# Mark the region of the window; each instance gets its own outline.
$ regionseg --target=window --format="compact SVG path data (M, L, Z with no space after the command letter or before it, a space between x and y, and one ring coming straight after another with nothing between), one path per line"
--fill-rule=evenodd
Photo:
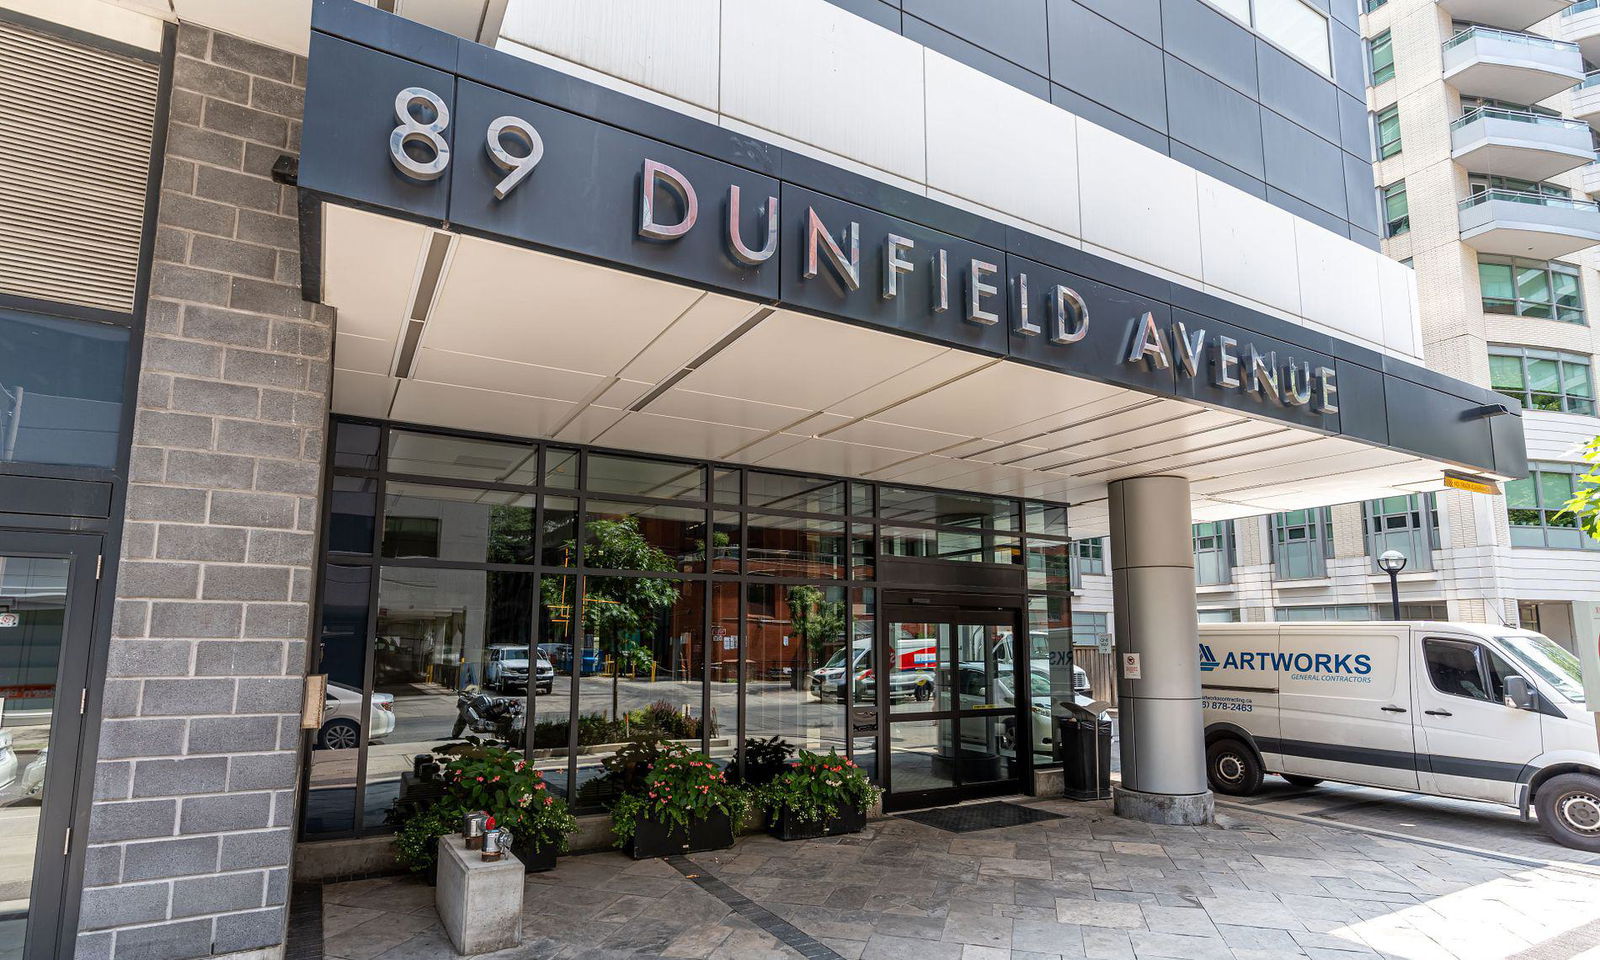
M1469 187L1472 195L1476 196L1491 190L1503 190L1549 197L1570 198L1571 194L1569 188L1543 181L1535 181L1497 175L1469 174Z
M1552 118L1562 118L1560 112L1539 105L1525 104L1491 98L1468 96L1461 96L1462 117L1469 115L1481 108L1486 109L1519 113L1529 113Z
M1427 571L1432 569L1432 552L1436 544L1437 515L1433 494L1415 494L1406 496L1395 496L1369 501L1364 504L1364 519L1368 556L1374 559L1373 573L1379 572L1374 558L1389 550L1396 550L1407 557L1407 572Z
M1410 226L1406 187L1404 180L1382 187L1381 194L1386 237L1392 237L1408 232Z
M1073 646L1097 646L1100 638L1109 633L1108 614L1104 612L1071 611L1071 627Z
M1232 553L1232 521L1193 524L1192 533L1196 581L1197 585L1208 585L1225 584L1231 582Z
M1089 574L1101 575L1105 573L1104 558L1104 538L1072 541L1072 578L1074 587L1080 584L1082 575Z
M78 320L0 312L0 461L103 467L115 467L118 455L129 331L123 327Z
M1365 0L1365 8L1368 13L1373 12L1388 2L1388 0Z
M1541 318L1581 324L1586 322L1582 298L1579 269L1575 265L1551 261L1522 260L1518 258L1481 256L1478 267L1483 308L1484 312Z
M1424 642L1425 659L1430 679L1435 689L1444 694L1497 704L1503 701L1506 677L1519 674L1503 658L1479 644L1459 641L1428 639Z
M383 544L383 556L387 558L439 558L440 520L436 518L420 517L386 516Z
M1197 614L1197 620L1201 623L1219 623L1240 622L1239 610L1235 608L1216 608L1214 609L1198 609Z
M1254 28L1260 35L1327 76L1332 74L1328 19L1325 15L1301 0L1209 0L1212 4L1238 21Z
M1398 105L1393 105L1379 112L1375 118L1376 143L1379 159L1386 159L1401 153L1402 147Z
M1326 507L1278 513L1271 518L1273 535L1272 544L1276 578L1282 579L1320 578L1326 576L1326 560L1332 550L1332 535L1330 514Z
M1496 391L1520 401L1525 408L1588 415L1596 415L1589 356L1515 346L1494 345L1489 347L1491 386Z
M1512 547L1543 547L1559 549L1600 549L1600 542L1589 537L1579 528L1575 516L1561 514L1565 504L1582 483L1580 478L1588 469L1582 464L1530 463L1530 476L1504 485Z
M1395 75L1395 64L1391 32L1386 30L1369 41L1369 54L1371 85L1378 86L1393 79Z
M1373 619L1372 608L1366 604L1342 604L1338 605L1301 605L1275 608L1275 618L1276 622L1333 621L1364 621Z

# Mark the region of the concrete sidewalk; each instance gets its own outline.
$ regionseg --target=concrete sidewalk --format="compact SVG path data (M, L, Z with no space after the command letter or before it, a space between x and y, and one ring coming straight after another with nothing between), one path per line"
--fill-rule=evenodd
M1153 960L1258 960L1392 957L1410 960L1525 960L1600 956L1600 870L1579 863L1535 866L1232 808L1211 828L1152 827L1112 817L1106 804L1019 800L1060 819L958 834L898 817L874 821L862 835L792 843L751 836L727 851L669 861L634 862L612 853L566 858L553 873L529 876L525 904L525 945L491 957L602 960L658 957L751 960L782 958L889 960ZM324 889L325 956L345 960L453 957L434 916L431 889L411 879L378 879L331 885Z

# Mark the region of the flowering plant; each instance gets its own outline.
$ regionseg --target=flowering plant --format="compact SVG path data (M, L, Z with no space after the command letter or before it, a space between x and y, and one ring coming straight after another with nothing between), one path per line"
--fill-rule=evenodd
M832 749L826 756L802 750L789 767L766 784L753 790L755 803L775 818L785 812L794 819L806 821L822 821L835 818L845 809L865 810L875 802L881 792L854 762L840 757Z
M529 843L535 851L553 843L561 853L566 850L568 836L576 830L578 824L563 799L553 795L540 772L534 768L519 754L501 748L485 746L462 752L446 766L443 774L448 798L442 803L458 811L483 810L490 814L496 825L509 831L514 843Z
M671 743L663 746L636 788L621 795L612 808L613 826L618 846L623 846L633 837L640 820L649 819L672 828L687 829L693 821L721 813L728 816L736 829L745 817L749 803L746 793L729 782L723 772L708 755Z

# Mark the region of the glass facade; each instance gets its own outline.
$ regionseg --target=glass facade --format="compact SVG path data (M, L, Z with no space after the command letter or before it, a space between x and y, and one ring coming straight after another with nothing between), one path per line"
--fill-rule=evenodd
M127 327L0 310L0 463L20 462L110 468L118 462L129 332Z
M1332 532L1331 515L1327 508L1314 508L1275 514L1271 519L1272 536L1271 545L1275 576L1280 579L1299 579L1320 578L1326 576L1326 559L1332 555Z
M1489 351L1491 385L1494 390L1518 400L1524 408L1589 415L1595 415L1594 389L1589 356L1528 347L1491 345Z
M1483 309L1487 313L1523 316L1580 324L1586 323L1578 266L1556 261L1540 261L1480 255L1478 268Z
M1373 559L1372 573L1381 573L1374 559L1389 550L1396 550L1407 558L1406 572L1424 572L1433 570L1433 551L1438 545L1438 520L1434 494L1429 493L1390 497L1366 502L1363 507L1368 556Z
M1584 483L1582 478L1589 470L1584 464L1548 463L1529 463L1529 477L1506 483L1504 488L1512 546L1591 550L1600 549L1600 543L1581 529L1575 516L1564 512L1565 504Z
M877 737L850 730L849 709L872 688L879 556L1004 565L1017 569L1017 598L1032 637L1026 653L1041 693L1071 697L1073 636L1069 584L1073 553L1064 506L447 434L390 425L335 420L316 670L329 675L328 709L311 751L302 832L309 839L392 829L389 812L406 793L415 756L472 735L526 749L555 791L582 813L603 810L613 793L605 761L633 743L659 738L687 742L736 769L746 740L779 737L799 749L839 751L876 770ZM1014 652L1008 627L990 647Z

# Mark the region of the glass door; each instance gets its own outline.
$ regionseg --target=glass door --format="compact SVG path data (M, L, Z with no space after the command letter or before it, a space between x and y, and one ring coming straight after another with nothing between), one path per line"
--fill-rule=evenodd
M868 696L876 696L887 717L885 808L898 809L954 802L971 797L1020 791L1031 761L1028 730L1022 725L1031 713L1027 685L1020 682L1026 675L1027 645L1014 642L1020 611L887 606L886 629L880 640L879 659L883 690L870 683Z
M61 955L56 939L71 936L59 930L66 872L67 833L75 807L74 796L83 699L89 661L99 540L98 536L0 532L0 960L31 960Z

